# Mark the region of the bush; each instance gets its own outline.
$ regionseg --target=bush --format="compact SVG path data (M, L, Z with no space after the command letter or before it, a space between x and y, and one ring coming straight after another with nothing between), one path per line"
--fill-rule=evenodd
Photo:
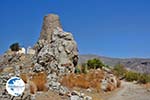
M85 74L87 73L87 64L85 63L83 63L81 68L81 72Z
M125 78L126 80L132 82L133 81L137 81L138 83L145 84L149 82L150 82L150 75L137 73L138 72L129 71L127 73L126 71Z
M75 72L76 74L80 74L81 72L79 68L75 68Z
M11 51L19 51L20 48L19 43L14 43L11 45L10 46Z
M142 74L139 76L139 78L138 82L144 84L148 83L149 81L150 83L150 75Z
M124 65L120 64L116 64L118 65L115 65L113 70L116 76L120 77L124 77L127 70L126 70Z
M118 64L116 65L115 65L113 70L116 76L121 77L122 77L127 81L132 82L133 81L137 81L138 83L145 84L149 82L150 82L150 75L138 73L133 71L127 71L125 67L123 65L119 64Z
M88 69L93 69L102 68L104 65L99 59L95 58L87 61L87 65Z
M126 80L130 82L134 81L138 81L140 76L140 74L132 71L128 71L127 73L126 71L125 78Z

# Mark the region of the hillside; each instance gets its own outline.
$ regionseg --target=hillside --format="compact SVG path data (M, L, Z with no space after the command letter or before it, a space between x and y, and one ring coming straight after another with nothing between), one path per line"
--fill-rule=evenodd
M86 74L80 71L79 73L75 72L75 68L77 67L78 61L78 49L77 44L73 37L72 33L64 31L61 26L60 20L58 15L54 14L49 14L43 17L43 23L39 39L31 50L35 52L28 52L13 44L10 48L0 59L0 96L1 100L101 100L99 93L108 92L112 91L120 87L121 83L119 79L115 76L111 70L107 68L103 69L102 68L94 69L89 69ZM7 80L14 76L20 77L24 81L25 85L25 91L22 93L14 93L18 95L18 97L14 97L11 93L12 92L19 92L14 89L9 89L10 93L6 87L5 89ZM15 50L16 48L20 48L20 49ZM12 88L13 83L10 85ZM13 87L16 88L16 86Z
M113 67L115 65L119 63L125 65L125 66L127 69L136 71L142 73L150 73L150 59L140 58L128 58L124 59L118 58L114 58L101 56L88 54L89 55L80 55L79 58L79 64L83 63L90 59L97 58L103 61L104 63L105 64L106 64Z

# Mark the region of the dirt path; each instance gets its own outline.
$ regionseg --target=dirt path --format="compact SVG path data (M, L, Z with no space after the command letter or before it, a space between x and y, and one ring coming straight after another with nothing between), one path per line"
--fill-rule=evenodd
M106 100L150 100L150 92L149 92L145 89L139 85L127 82L122 81L122 85L120 89L114 93L112 93L109 97L108 95L107 99L103 99Z

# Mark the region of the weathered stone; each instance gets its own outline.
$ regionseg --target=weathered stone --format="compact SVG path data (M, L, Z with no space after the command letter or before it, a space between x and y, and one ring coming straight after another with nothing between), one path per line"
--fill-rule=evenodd
M81 92L80 95L81 98L84 98L85 94Z
M17 76L20 76L20 66L16 66L14 67L15 71L15 75Z
M69 98L72 100L81 100L79 96L75 95L73 95Z
M54 14L48 14L48 15L44 17L44 20L41 33L40 36L40 40L43 39L49 41L47 42L51 42L51 37L55 28L58 27L62 28L60 23L59 16Z
M106 91L108 83L107 80L103 79L101 83L101 89L105 91Z
M59 90L59 84L57 84L58 78L61 78L62 76L72 72L74 72L74 70L78 62L78 52L77 45L71 33L63 31L63 30L60 23L58 15L50 14L47 16L45 16L41 33L40 38L36 45L35 44L36 54L36 59L37 57L36 63L40 64L45 70L49 75L48 76L49 88ZM53 73L57 73L55 74L60 77L57 77L52 75Z
M89 92L93 91L92 90L88 88L86 91Z
M60 95L64 95L68 93L69 91L66 87L60 86L59 93Z
M76 66L78 62L78 52L77 45L71 33L63 31L59 20L59 16L52 14L48 14L50 15L45 16L39 40L38 41L35 45L33 49L35 50L34 55L28 59L28 56L23 54L11 53L5 55L3 60L0 59L0 63L2 62L5 66L9 66L11 63L12 71L13 75L8 74L0 76L0 88L5 86L8 79L13 76L20 76L20 74L25 73L29 73L29 75L27 75L28 80L26 84L30 85L31 79L33 73L45 72L47 76L47 83L44 85L48 86L48 90L53 90L58 93L63 95L69 92L69 90L65 87L60 84L61 77L70 73L73 73ZM22 97L11 97L8 99L14 99L14 100L18 99L23 100L28 100L35 99L30 94L30 89L32 89L28 87ZM35 95L37 91L35 88ZM0 92L1 95L4 92ZM2 66L1 63L0 66Z
M71 95L76 95L80 96L80 93L79 92L74 90L75 91L72 91Z
M109 87L110 88L112 88L108 90L110 91L118 87L118 83L120 86L120 82L119 84L120 81L118 81L117 77L112 74L105 73L105 75L104 79L102 79L101 85L101 89L105 91L107 91Z
M49 84L50 87L54 90L58 91L59 89L61 84L58 82L51 81Z
M92 97L88 96L84 97L84 100L92 100Z
M57 77L56 73L51 73L53 74L50 74L47 76L48 80L56 82L58 81L58 75Z
M38 72L36 73L44 71L44 68L39 64L37 63L34 65L33 72Z
M45 45L40 51L38 54L37 59L38 57L38 63L46 67L47 66L48 68L48 66L52 68L53 66L57 71L60 67L61 70L61 67L60 66L64 67L68 69L68 71L73 72L74 70L74 66L76 66L78 59L78 52L76 42L72 39L74 38L70 38L70 40L69 41L64 39L64 36L66 35L60 36L58 35L62 34L60 33L67 34L67 36L70 34L72 36L71 34L63 31L59 31L61 30L59 28L55 28L57 29L54 29L54 34L52 34L52 40L54 40L50 43L52 44L45 44ZM63 65L68 65L66 66L61 66ZM61 71L62 73L62 70Z

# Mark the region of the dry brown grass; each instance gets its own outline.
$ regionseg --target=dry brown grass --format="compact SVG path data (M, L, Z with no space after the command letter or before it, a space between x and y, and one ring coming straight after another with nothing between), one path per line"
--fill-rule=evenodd
M35 94L37 91L37 87L35 83L31 81L28 82L30 83L28 83L30 87L30 92L31 94Z
M38 91L46 91L49 89L46 87L47 81L47 76L45 72L42 72L38 73L30 73L26 74L24 73L20 74L20 76L25 83L29 84L30 88L30 93L34 94Z
M86 89L89 88L94 88L98 93L100 89L100 83L104 76L104 75L103 71L99 70L101 71L97 70L91 70L89 73L85 74L71 74L67 76L64 76L62 80L61 81L62 85L63 85L69 88L77 87Z
M115 86L110 83L109 83L107 87L107 90L105 91L113 91L115 88Z
M147 89L150 89L150 83L145 83L147 84L142 84L143 87Z
M13 67L7 67L2 70L4 72L13 72L14 71Z
M20 73L20 77L26 84L28 80L27 74L23 73L21 75Z
M36 85L37 89L37 91L46 91L47 90L46 86L47 80L47 76L45 72L39 72L41 73L37 73L33 74L32 78L29 80L31 81Z
M1 67L0 72L0 73L4 71L3 70Z
M118 78L117 80L117 88L120 88L121 86L121 82Z

